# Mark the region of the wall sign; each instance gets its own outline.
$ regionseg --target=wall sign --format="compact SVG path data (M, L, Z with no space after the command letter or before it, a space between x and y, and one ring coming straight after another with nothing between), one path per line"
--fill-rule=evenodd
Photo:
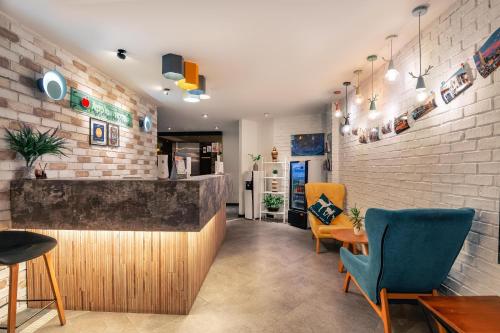
M131 113L106 102L97 99L83 92L73 88L71 88L70 95L70 107L79 112L84 113L94 118L110 122L119 125L129 127L133 127L133 118Z

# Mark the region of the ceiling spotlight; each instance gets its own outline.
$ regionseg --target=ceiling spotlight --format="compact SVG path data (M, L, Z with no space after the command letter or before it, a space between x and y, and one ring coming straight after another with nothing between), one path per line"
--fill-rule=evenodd
M202 117L204 118L208 118L208 114L203 114Z
M267 118L271 115L268 113L264 113L264 117Z
M171 131L172 130L171 127L168 127L168 131Z
M166 95L168 95L170 91L170 89L168 88L164 88L163 90L163 94Z
M217 126L215 126L215 130L219 130L219 127Z
M126 59L126 55L127 51L124 49L118 49L116 54L119 59L124 60Z

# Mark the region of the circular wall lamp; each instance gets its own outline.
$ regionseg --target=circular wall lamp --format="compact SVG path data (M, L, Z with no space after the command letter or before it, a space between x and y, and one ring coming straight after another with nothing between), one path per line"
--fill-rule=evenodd
M48 72L44 74L43 78L37 80L37 85L40 91L45 93L48 97L54 100L63 100L67 92L67 84L65 78L57 70L53 70Z
M153 124L152 125L152 120L150 115L145 115L147 116L140 117L139 122L139 126L142 131L147 133L151 132Z

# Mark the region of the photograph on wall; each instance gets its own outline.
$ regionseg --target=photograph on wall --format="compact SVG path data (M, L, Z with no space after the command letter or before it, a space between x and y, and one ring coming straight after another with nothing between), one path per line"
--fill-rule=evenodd
M394 121L390 120L388 122L381 127L381 133L385 135L386 134L388 134L392 132L392 128L393 122Z
M213 152L212 151L212 147L213 146L209 145L206 147L206 152L209 153Z
M481 76L484 78L488 77L490 74L496 70L500 64L500 28L496 28L498 29L488 38L483 46L474 54L473 58L477 69Z
M404 131L410 128L408 121L408 114L409 113L405 112L394 119L394 130L396 134L399 134Z
M369 135L370 142L380 141L379 131L379 127L375 127L371 129Z
M325 151L325 142L324 133L317 133L313 134L300 134L291 136L291 150L292 156L319 156L324 155Z
M359 142L364 144L368 143L368 136L367 131L366 129L362 129L360 128L358 132L358 138Z
M353 128L352 130L352 134L356 136L358 135L359 128Z
M416 120L422 117L427 114L431 111L435 109L437 106L435 99L435 93L431 92L429 96L422 105L420 105L414 109L411 113L411 119Z
M119 126L117 125L112 124L108 124L108 145L111 146L115 147L119 147Z
M470 74L469 66L464 64L446 81L442 82L440 90L443 101L447 104L453 100L460 94L472 86L472 79Z
M90 118L90 144L95 145L103 145L103 146L107 145L107 123L93 118Z

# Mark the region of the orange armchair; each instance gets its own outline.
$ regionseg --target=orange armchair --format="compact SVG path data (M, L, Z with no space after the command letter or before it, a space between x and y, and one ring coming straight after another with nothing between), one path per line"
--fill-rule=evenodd
M317 202L321 194L325 194L335 206L344 209L345 191L345 187L343 184L329 183L307 183L305 186L305 191L307 207L309 207ZM335 229L339 229L354 228L348 216L342 213L335 218L330 225L325 225L311 213L308 211L308 218L313 236L316 240L316 253L320 253L320 239L331 238L332 240L331 231Z

